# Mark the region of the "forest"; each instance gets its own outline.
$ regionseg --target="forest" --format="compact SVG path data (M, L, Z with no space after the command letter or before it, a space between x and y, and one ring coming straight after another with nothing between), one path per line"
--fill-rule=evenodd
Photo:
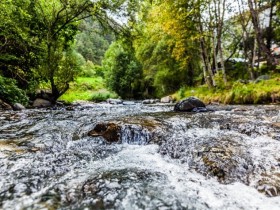
M234 103L240 104L279 103L280 96L280 2L276 0L237 0L233 2L228 0L62 0L2 0L0 14L0 95L0 100L9 104L20 103L26 106L44 93L48 95L47 99L52 103L61 100L71 102L75 100L83 100L100 101L110 98L135 99L158 98L169 95L177 100L192 95L202 98L205 102Z

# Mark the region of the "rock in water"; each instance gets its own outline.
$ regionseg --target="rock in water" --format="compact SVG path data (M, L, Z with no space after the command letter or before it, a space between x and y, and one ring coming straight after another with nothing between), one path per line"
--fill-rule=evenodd
M173 101L173 97L171 96L166 96L162 98L161 98L160 102L163 103L172 103Z
M200 108L204 108L205 110L205 105L202 101L197 98L193 97L189 97L175 104L174 111L189 112L197 110L203 110Z
M89 136L98 137L96 136L101 136L110 143L114 142L118 142L120 139L120 135L121 127L118 125L114 123L98 123L93 130L88 133Z
M13 106L14 110L16 111L20 111L26 109L23 105L19 103L15 103Z

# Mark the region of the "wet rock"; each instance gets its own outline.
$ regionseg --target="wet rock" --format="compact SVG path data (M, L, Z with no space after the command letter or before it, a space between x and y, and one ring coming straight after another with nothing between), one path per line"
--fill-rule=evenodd
M33 102L33 105L32 106L36 108L42 108L51 107L52 105L53 104L49 101L44 99L38 98Z
M14 110L16 111L20 111L26 109L23 105L19 103L15 103L13 106Z
M200 100L197 98L193 97L189 97L175 104L174 111L189 112L194 111L192 110L197 111L202 110L206 111L207 110L202 108L205 108L205 104ZM195 110L193 109L196 108Z
M123 205L124 201L128 199L130 203L133 203L133 209L157 209L157 206L169 206L168 210L169 209L183 209L179 202L175 202L168 205L166 200L160 198L164 192L162 189L162 185L167 181L167 177L163 174L147 170L129 169L120 169L122 170L117 170L100 173L100 175L93 177L85 182L82 187L80 191L80 195L82 195L84 201L93 198L91 204L91 208L96 209L132 209L130 208L125 208ZM137 202L129 199L133 196L136 196L140 198ZM155 185L146 183L160 182L158 181L160 180L162 184L157 184ZM158 192L154 194L155 190ZM78 198L82 196L77 195ZM151 193L154 196L150 196Z
M118 104L122 104L123 102L123 100L119 99L107 99L107 103L117 105Z
M160 99L161 104L162 103L172 103L174 99L173 98L172 96L167 96Z
M12 110L12 108L9 104L5 102L0 99L0 109L7 110Z
M198 112L196 113L201 112L208 112L209 110L205 107L196 107L191 110L193 112Z
M99 123L88 133L88 136L96 137L100 136L104 138L108 143L114 143L114 142L130 144L135 145L144 145L150 143L152 140L154 144L159 141L161 137L161 133L162 129L165 129L164 125L160 125L155 119L151 118L149 119L135 118L125 118L120 121L109 122Z
M121 127L118 125L114 123L100 123L96 125L93 130L88 133L89 136L98 137L96 136L101 136L107 141L110 143L117 142L120 140L120 135Z

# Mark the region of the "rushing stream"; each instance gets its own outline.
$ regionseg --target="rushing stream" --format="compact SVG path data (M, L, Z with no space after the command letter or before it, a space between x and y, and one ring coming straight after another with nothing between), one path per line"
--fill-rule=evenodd
M216 111L204 113L175 113L171 105L147 105L129 103L125 105L89 104L77 106L72 109L48 110L0 111L0 209L123 209L127 210L146 209L261 209L280 209L280 107L275 105L259 106L229 106L211 107Z

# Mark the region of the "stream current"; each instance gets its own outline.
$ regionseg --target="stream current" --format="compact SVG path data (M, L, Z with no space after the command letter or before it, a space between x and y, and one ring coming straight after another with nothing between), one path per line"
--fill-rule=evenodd
M0 209L118 209L122 210L151 209L265 209L280 209L280 107L275 105L259 106L222 106L212 107L213 112L201 113L175 113L171 105L146 105L135 103L127 103L127 105L87 104L77 106L72 110L61 109L57 110L26 110L18 112L10 111L0 111ZM98 124L115 126L117 134L116 142L109 142L105 135L88 135ZM112 136L109 129L107 136Z

